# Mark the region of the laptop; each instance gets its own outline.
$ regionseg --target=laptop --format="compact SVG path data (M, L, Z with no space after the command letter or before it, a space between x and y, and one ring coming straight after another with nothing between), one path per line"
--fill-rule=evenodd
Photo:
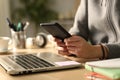
M65 69L72 68L76 68L81 66L81 63L74 61L71 60L62 56L62 55L57 54L48 52L43 52L45 53L40 53L24 54L12 55L8 55L0 56L0 65L5 69L8 74L13 75L26 74L28 73L41 72L55 70Z

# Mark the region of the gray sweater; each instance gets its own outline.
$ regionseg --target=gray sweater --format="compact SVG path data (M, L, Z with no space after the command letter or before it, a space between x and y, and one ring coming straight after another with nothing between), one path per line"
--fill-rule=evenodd
M75 21L73 26L70 30L70 33L73 34L79 35L86 39L87 40L88 40L94 45L102 43L103 44L107 46L109 50L109 53L108 58L116 58L120 57L120 0L81 0L81 2L75 17Z

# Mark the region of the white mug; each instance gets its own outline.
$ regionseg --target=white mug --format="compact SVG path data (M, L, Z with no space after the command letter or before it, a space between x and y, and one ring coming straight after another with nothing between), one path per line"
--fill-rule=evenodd
M9 42L10 42L10 38L8 37L0 37L0 52L4 52L8 50Z
M35 38L30 37L26 39L26 48L29 49L33 49L38 47L36 47Z

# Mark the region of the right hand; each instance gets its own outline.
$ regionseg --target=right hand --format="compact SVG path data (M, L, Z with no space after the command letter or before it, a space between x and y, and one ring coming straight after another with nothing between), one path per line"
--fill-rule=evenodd
M57 38L54 38L54 40L56 43L58 47L58 53L62 55L70 55L70 53L69 53L65 44L63 41Z

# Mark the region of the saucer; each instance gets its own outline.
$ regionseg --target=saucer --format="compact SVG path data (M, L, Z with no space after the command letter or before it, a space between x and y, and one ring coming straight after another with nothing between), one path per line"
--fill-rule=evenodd
M12 49L7 49L3 50L0 50L0 53L5 53L10 51Z

